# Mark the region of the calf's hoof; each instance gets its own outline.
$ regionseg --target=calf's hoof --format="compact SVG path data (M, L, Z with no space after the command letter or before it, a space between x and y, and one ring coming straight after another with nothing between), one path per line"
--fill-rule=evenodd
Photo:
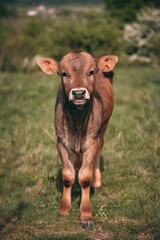
M83 228L87 230L89 230L93 228L93 221L91 220L89 221L81 221L82 227Z
M83 218L81 218L81 220L82 228L87 229L92 229L93 227L93 220L92 216L88 217L90 216Z

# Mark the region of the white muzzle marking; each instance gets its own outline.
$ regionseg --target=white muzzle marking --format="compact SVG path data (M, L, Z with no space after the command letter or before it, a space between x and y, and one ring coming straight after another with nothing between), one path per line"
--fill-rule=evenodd
M85 103L86 101L86 100L90 99L90 96L88 90L85 88L74 88L70 90L69 97L69 101L73 101L76 105L81 105ZM83 99L75 99L73 95L73 91L85 91L85 93L83 97Z

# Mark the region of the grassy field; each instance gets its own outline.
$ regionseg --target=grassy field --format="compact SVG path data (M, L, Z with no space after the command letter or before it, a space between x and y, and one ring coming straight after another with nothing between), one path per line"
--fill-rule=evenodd
M10 74L5 73L0 75L0 232L0 239L28 239L47 240L56 239L135 239L160 239L160 69L156 68L116 68L114 82L115 108L106 133L104 146L101 160L102 182L102 189L95 193L91 193L91 199L94 221L94 230L82 230L79 220L79 210L81 190L76 180L72 192L72 211L70 216L61 219L58 214L60 200L62 195L61 162L56 149L56 139L54 131L54 108L56 93L60 80L57 76L47 76L40 72L31 74Z

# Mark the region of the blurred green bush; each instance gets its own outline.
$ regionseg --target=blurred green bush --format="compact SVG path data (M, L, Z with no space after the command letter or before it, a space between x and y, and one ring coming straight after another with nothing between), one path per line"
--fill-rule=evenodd
M128 23L136 20L137 15L142 8L149 7L154 8L159 8L160 6L160 1L154 0L129 0L120 0L122 1L116 0L104 0L104 4L106 11L107 12L108 12L110 16L117 19L117 17L120 21Z
M34 64L29 64L36 55L49 57L53 57L57 60L59 60L68 52L72 50L81 50L86 51L97 57L98 57L104 54L114 54L120 56L124 49L123 32L116 20L111 21L93 12L91 12L80 18L73 19L73 17L62 17L55 19L50 18L46 19L35 17L26 22L25 26L20 28L14 25L12 29L7 27L5 22L1 20L0 27L0 31L5 33L0 36L0 51L1 55L0 62L0 67L2 71L19 71L23 69L30 71Z
M92 53L96 58L104 54L116 54L120 55L120 53L124 50L124 46L123 33L114 22L107 22L106 19L99 19L97 15L92 13L87 15L83 21L69 19L68 21L60 20L54 23L53 24L46 35L44 37L41 43L43 47L39 53L43 55L46 54L49 56L54 57L59 60L60 60L63 55L67 52L73 50L83 50Z
M106 54L111 54L119 56L119 62L121 65L132 64L148 64L153 63L157 65L160 63L160 54L159 50L160 38L159 32L160 26L160 9L146 8L148 10L139 11L139 14L134 16L130 15L131 19L127 21L135 20L137 22L125 23L126 20L121 18L116 12L119 7L117 0L104 1L105 9L99 8L98 12L93 10L83 11L76 11L74 12L72 8L60 8L55 16L51 16L47 15L47 9L42 13L34 17L28 17L23 13L24 9L14 15L3 6L4 11L0 11L0 71L32 71L39 68L36 65L37 59L41 57L52 57L58 61L68 52L74 50L80 50L89 52L95 57L99 57ZM124 1L119 12L127 14L130 5L125 1ZM136 14L138 10L135 10L135 3L132 13ZM106 10L108 6L111 6L110 10ZM121 9L123 5L125 9Z

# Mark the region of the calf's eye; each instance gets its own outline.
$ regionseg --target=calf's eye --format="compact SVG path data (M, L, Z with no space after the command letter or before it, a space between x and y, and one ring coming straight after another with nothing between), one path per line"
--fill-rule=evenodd
M94 75L94 71L92 71L94 70L90 71L88 75L90 75L88 76Z
M62 76L65 77L69 77L70 75L68 73L64 72L62 72Z

